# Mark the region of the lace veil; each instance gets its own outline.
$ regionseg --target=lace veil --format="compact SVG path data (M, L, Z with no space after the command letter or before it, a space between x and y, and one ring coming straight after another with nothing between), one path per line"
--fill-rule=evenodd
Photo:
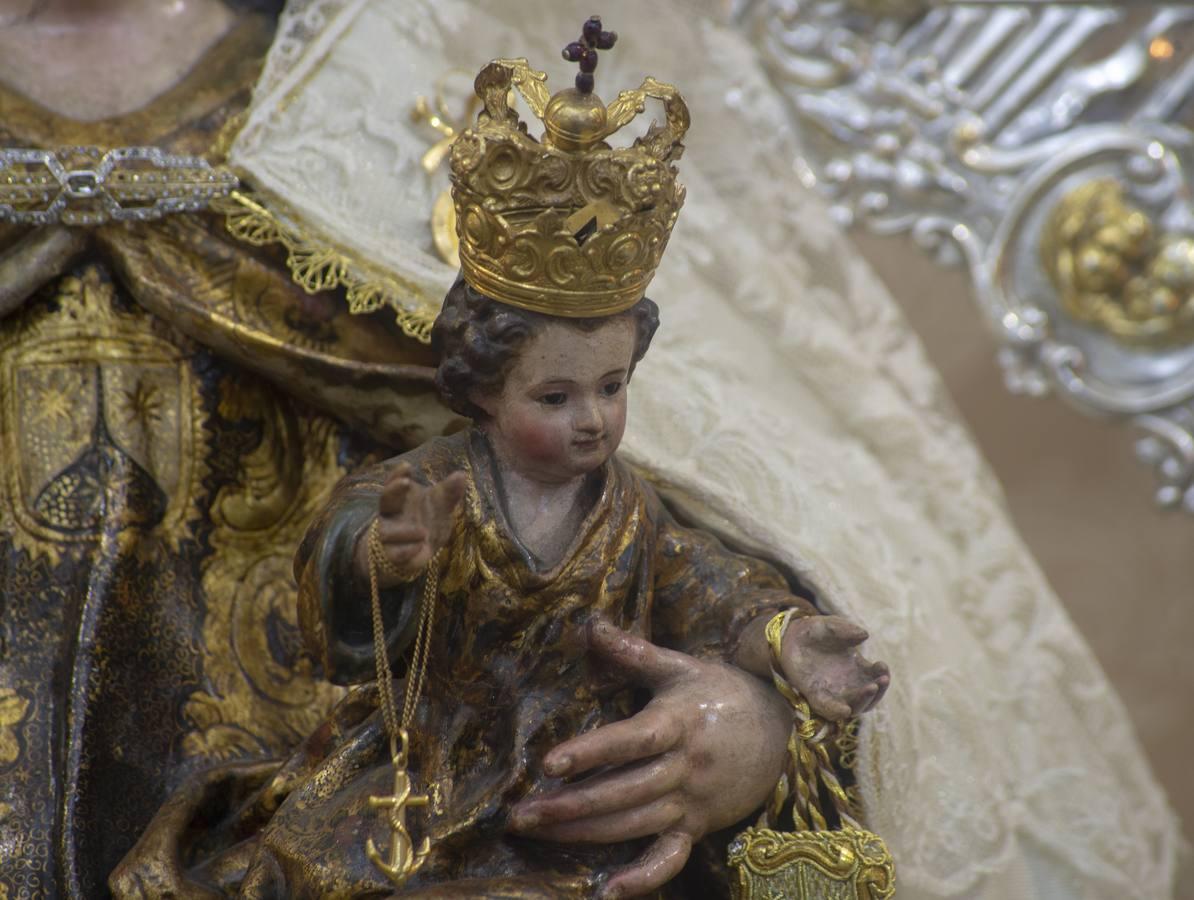
M650 293L661 305L664 325L635 377L624 455L653 474L668 499L739 545L782 562L816 588L828 606L864 624L872 634L869 653L890 662L895 684L862 730L858 769L872 827L886 838L897 861L901 898L1157 898L1171 895L1180 833L1114 691L1010 524L997 486L945 396L942 385L889 297L791 169L796 138L748 43L720 21L713 0L604 0L601 15L621 36L616 50L602 56L596 88L607 101L647 73L680 86L694 117L681 170L689 198ZM422 288L413 301L434 309L455 273L435 258L428 230L429 211L444 182L428 176L419 163L433 135L409 118L416 98L452 67L472 74L490 57L527 55L560 87L571 75L558 52L592 10L557 0L405 0L302 0L290 3L248 121L230 157L255 185L286 204L333 245L349 248Z

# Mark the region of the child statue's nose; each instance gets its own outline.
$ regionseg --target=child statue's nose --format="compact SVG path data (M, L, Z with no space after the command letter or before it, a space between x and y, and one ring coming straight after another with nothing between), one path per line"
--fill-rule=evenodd
M585 403L580 405L573 426L578 430L586 433L597 434L603 430L603 420L595 403Z

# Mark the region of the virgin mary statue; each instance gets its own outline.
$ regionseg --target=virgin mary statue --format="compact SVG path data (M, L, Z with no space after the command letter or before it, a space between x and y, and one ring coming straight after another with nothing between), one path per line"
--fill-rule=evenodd
M1124 707L1008 521L998 489L894 304L792 170L797 138L750 45L728 25L713 0L609 0L600 12L620 33L617 53L602 56L602 85L633 88L644 70L682 86L693 116L685 158L686 205L651 293L666 299L666 323L638 371L622 456L645 473L674 512L800 578L823 608L864 624L893 684L860 731L855 770L870 828L884 837L897 864L900 898L1001 900L1172 896L1180 841L1178 826L1129 726ZM276 567L296 523L325 497L333 479L376 455L452 427L429 395L423 337L457 271L438 256L431 223L444 176L423 166L437 133L408 112L454 77L494 58L552 59L590 10L552 0L297 1L286 6L248 108L228 130L227 161L246 187L222 203L219 221L184 216L133 239L116 230L99 238L109 269L74 273L64 300L43 293L19 327L0 320L0 361L10 360L66 302L82 316L155 317L160 370L112 351L56 370L50 357L6 366L26 379L59 377L88 402L76 455L97 444L146 498L157 496L135 466L153 473L163 497L140 503L142 524L98 531L92 585L119 585L111 603L124 627L158 633L146 623L188 603L149 601L162 586L197 577L208 612L193 621L228 620L206 662L152 692L162 716L192 716L179 744L197 751L192 771L219 755L282 755L334 700L316 675L277 665L261 675L267 685L298 677L308 694L271 719L264 737L250 726L262 692L244 688L240 660L284 657L291 612L235 617L259 583L284 584L250 565L246 521ZM134 398L152 416L151 389L196 400L188 409L223 428L218 440L186 418L170 433L213 449L203 457L230 466L221 504L207 498L220 478L162 461L190 458L170 444L140 445L124 417ZM32 512L11 527L0 506L0 541L11 532L43 581L72 560ZM105 710L110 722L136 707L136 660L129 660ZM281 282L276 262L284 256L306 287L337 289L308 296ZM128 764L113 739L82 777ZM171 581L137 582L133 571L171 572L164 559L194 559L196 576L179 563ZM164 536L141 556L117 552L132 533ZM111 284L130 286L131 299L101 305ZM3 418L2 438L43 433ZM247 489L244 471L283 472ZM261 382L228 379L229 368L261 374ZM334 300L375 315L347 319ZM186 368L163 347L186 346ZM158 778L158 798L182 776ZM0 848L16 840L0 818ZM0 885L19 886L0 860ZM59 473L27 474L40 488ZM156 758L176 759L168 741ZM0 685L29 693L29 681ZM102 808L80 812L101 822Z

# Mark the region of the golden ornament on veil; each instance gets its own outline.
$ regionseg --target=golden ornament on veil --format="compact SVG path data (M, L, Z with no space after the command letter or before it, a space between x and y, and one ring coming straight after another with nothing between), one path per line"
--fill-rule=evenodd
M464 130L479 104L479 98L474 94L469 97L462 115L457 119L450 113L447 92L447 77L457 72L453 70L436 82L433 101L419 95L412 111L412 119L416 122L424 123L440 135L439 139L422 155L421 164L428 176L432 176L446 160L452 144L459 133ZM455 210L450 190L445 189L436 196L432 210L431 227L435 249L439 257L454 268L459 268L460 264Z
M548 96L545 74L531 69L526 59L499 59L488 64L477 76L474 87L483 104L476 123L457 138L451 147L450 162L462 274L475 290L500 302L556 316L581 317L608 315L626 310L642 297L659 264L684 199L675 168L689 124L688 108L674 87L647 77L639 88L622 92L608 108L592 90L598 50L612 48L617 35L603 30L597 16L585 23L583 37L563 50L565 58L581 64L575 87ZM629 147L613 148L605 141L644 110L648 97L662 101L667 116L664 125L654 124ZM540 140L534 139L508 101L513 86L546 128Z

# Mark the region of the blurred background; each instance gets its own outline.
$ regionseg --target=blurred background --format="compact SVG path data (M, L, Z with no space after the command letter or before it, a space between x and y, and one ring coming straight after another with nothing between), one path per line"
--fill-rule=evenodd
M1054 397L1037 399L1009 394L996 358L997 344L972 301L970 281L963 270L939 268L907 238L879 238L855 229L853 239L892 291L943 377L960 412L1002 484L1013 519L1126 704L1146 750L1189 836L1194 825L1194 658L1190 645L1194 630L1194 515L1157 509L1152 502L1153 472L1133 458L1131 429L1083 415ZM1179 887L1179 896L1194 896L1194 886Z

